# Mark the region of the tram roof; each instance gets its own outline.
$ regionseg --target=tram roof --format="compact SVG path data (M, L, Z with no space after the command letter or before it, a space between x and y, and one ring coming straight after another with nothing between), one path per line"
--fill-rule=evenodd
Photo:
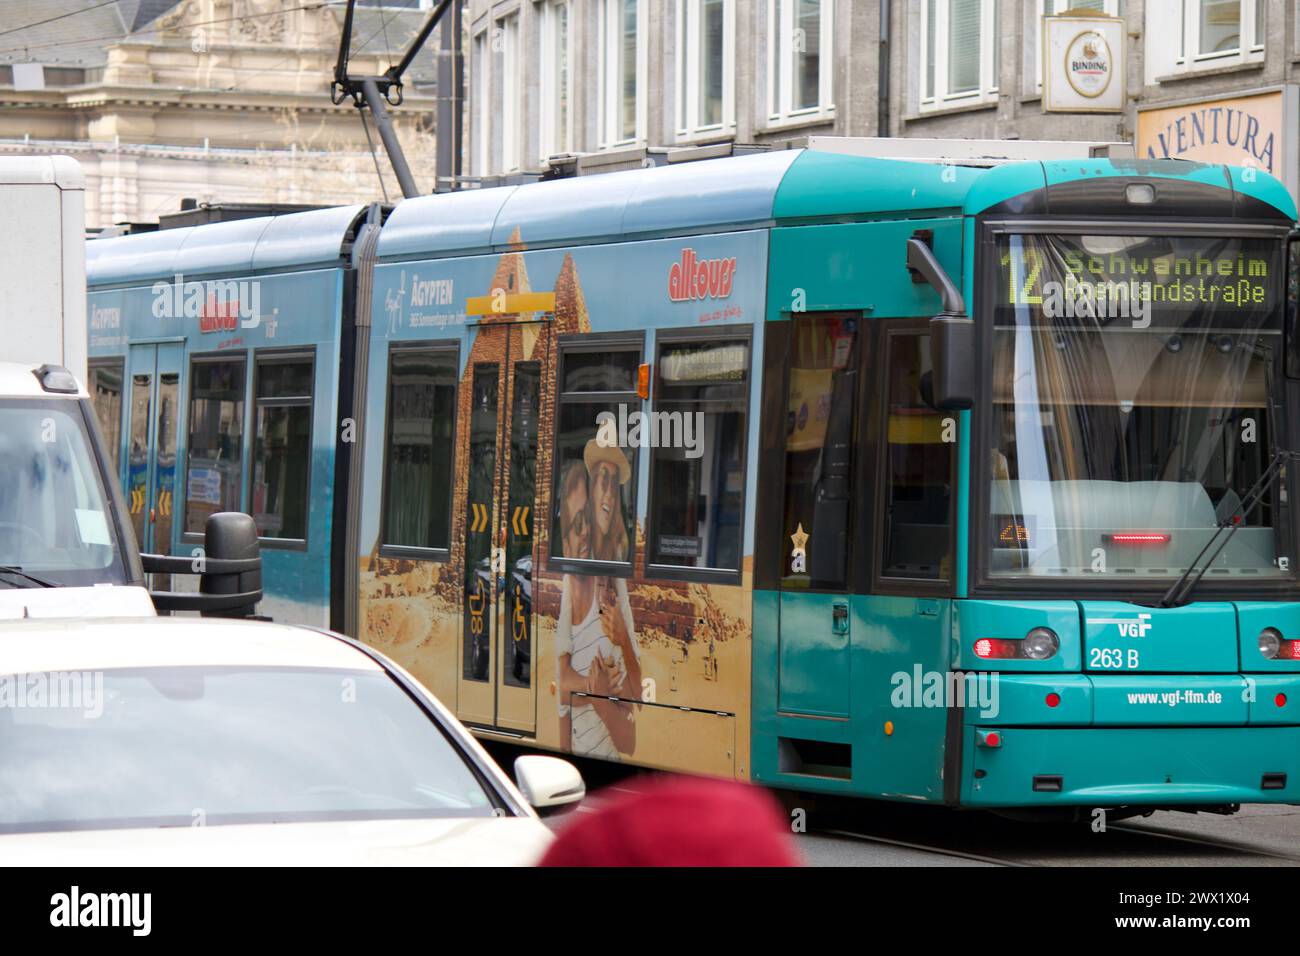
M413 198L399 204L380 233L379 259L391 261L510 251L516 230L522 247L531 248L718 231L775 224L921 214L974 215L982 213L1032 214L1096 212L1098 197L1124 203L1123 184L1133 177L1171 181L1177 187L1163 192L1160 208L1142 207L1141 214L1193 214L1296 220L1296 205L1284 185L1267 173L1173 160L1093 159L1011 162L990 168L857 156L812 149L793 149L592 176ZM1099 181L1108 179L1115 184L1108 189Z
M1284 185L1266 172L1172 160L1087 159L1011 162L989 168L850 155L813 149L794 149L523 185L429 195L405 200L392 212L379 237L379 259L393 261L512 250L516 229L522 246L530 248L721 231L780 224L903 215L1047 214L1088 215L1103 201L1124 202L1123 182L1132 177L1171 183L1157 206L1134 209L1144 215L1193 214L1296 221L1296 204ZM87 282L92 287L201 275L261 273L302 269L335 263L364 206L359 204L276 216L217 223L87 242Z
M87 284L95 287L171 278L179 273L188 276L223 274L244 274L299 270L336 263L365 205L359 204L281 215L238 220L88 241L87 246Z

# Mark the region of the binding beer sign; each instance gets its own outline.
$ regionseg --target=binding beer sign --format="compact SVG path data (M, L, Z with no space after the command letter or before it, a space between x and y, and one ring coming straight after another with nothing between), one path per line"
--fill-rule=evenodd
M1044 112L1122 112L1124 108L1125 84L1124 72L1126 32L1122 18L1099 15L1090 10L1084 15L1074 15L1076 11L1068 11L1061 16L1043 17L1043 88L1042 107Z
M1206 99L1185 100L1138 108L1135 151L1139 159L1178 159L1251 168L1270 173L1285 182L1293 196L1297 196L1298 127L1300 123L1300 86L1286 85Z

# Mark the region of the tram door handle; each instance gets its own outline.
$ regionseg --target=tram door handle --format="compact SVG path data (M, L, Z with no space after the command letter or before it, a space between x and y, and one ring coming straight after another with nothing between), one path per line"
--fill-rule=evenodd
M832 604L832 632L836 635L847 635L849 632L849 615L847 602L837 601Z

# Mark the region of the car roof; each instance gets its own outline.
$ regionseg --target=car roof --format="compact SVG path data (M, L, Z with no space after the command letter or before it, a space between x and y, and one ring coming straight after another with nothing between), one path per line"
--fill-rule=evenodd
M53 393L45 391L33 373L41 366L37 364L19 363L0 361L0 396L9 397L24 397L72 400L88 397L84 384L79 381L77 394L63 393Z
M271 623L203 618L158 617L96 620L74 619L33 619L0 624L0 675L48 671L76 671L150 667L217 666L326 668L382 672L383 668L374 659L347 643L325 633L305 628Z

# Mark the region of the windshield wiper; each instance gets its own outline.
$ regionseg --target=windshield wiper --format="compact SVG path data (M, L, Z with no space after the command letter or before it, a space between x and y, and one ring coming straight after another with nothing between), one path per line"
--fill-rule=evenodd
M1280 449L1274 455L1270 463L1241 501L1239 507L1231 514L1221 520L1209 539L1184 572L1165 593L1158 606L1164 608L1180 606L1184 604L1238 528L1242 526L1249 515L1262 500L1286 461L1300 460L1300 453ZM1203 566L1197 571L1197 564L1213 548Z
M0 573L12 575L26 580L31 583L26 587L37 586L47 588L54 588L60 586L54 583L26 572L21 568L17 566L0 565Z

